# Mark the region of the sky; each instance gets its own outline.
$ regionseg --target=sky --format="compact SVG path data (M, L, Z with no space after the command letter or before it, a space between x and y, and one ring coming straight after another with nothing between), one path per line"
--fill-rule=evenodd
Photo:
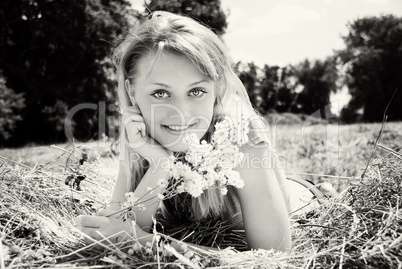
M402 17L402 0L264 0L221 0L223 10L229 10L227 33L223 37L234 59L254 63L260 66L266 64L283 66L289 64L297 64L307 58L312 60L317 59L324 59L328 56L332 55L334 50L345 48L341 36L348 34L347 24L361 17L385 14L393 14Z
M258 66L262 67L266 64L284 66L290 64L295 65L306 59L313 60L323 60L328 56L333 55L334 51L345 48L341 36L348 34L347 24L365 16L378 16L382 14L391 14L402 17L402 0L221 0L221 6L227 15L228 27L223 38L234 61L253 62ZM330 98L334 101L339 100L339 106L343 107L348 99L347 90L345 89ZM130 0L134 8L141 9L143 4L143 0Z

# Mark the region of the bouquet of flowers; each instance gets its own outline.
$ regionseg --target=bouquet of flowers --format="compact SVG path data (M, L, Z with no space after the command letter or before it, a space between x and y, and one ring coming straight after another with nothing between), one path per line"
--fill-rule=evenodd
M173 193L179 193L186 192L195 197L200 196L204 190L211 188L219 188L224 196L227 192L227 186L232 185L238 188L242 188L244 183L240 176L239 172L232 170L243 160L243 153L240 152L240 146L248 141L248 125L240 126L234 126L230 118L226 117L221 121L215 124L215 130L211 137L211 141L209 144L204 140L200 142L195 134L189 134L184 138L188 145L188 150L185 154L184 159L177 159L174 157L171 159L172 163L169 167L168 178L175 182ZM160 184L168 185L166 180L161 179Z
M204 140L200 142L194 133L188 134L183 138L189 148L181 158L174 156L169 157L169 163L167 166L168 174L167 178L162 178L158 180L158 186L165 189L164 195L158 194L158 199L165 199L180 193L186 192L195 197L199 197L206 189L213 188L219 188L224 196L228 191L227 186L231 185L241 189L244 185L244 181L241 178L239 172L233 170L242 160L244 156L240 151L240 147L248 141L248 135L249 129L248 124L243 124L240 122L235 125L230 117L225 117L223 120L216 123L214 133L212 134L210 143ZM134 197L133 192L126 193L126 202L122 205L125 207L144 207L140 202L138 197ZM154 188L149 187L150 194Z

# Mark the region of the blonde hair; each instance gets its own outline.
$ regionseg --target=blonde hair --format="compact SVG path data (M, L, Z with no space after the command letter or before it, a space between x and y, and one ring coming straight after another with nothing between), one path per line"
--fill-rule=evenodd
M117 49L115 54L118 78L118 92L122 107L130 106L125 87L125 82L128 78L131 85L135 79L139 60L146 55L154 53L157 57L163 53L173 53L185 56L204 74L215 83L217 95L215 102L213 123L219 115L226 114L225 107L231 100L231 96L235 96L255 115L246 90L241 82L232 69L231 60L223 43L218 36L206 27L189 18L165 12L154 12L151 18L141 23L131 31ZM237 195L233 190L226 199L218 189L209 189L198 198L192 200L192 216L197 219L202 219L210 216L215 217L220 216L223 211L227 211L236 204ZM131 149L126 146L126 164L129 190L133 191L138 185L147 169L147 162L137 154L135 164L132 163Z

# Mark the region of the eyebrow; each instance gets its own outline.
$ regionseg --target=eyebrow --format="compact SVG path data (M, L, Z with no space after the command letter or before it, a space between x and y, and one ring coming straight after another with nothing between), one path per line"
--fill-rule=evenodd
M156 83L151 83L154 85L161 86L166 88L170 88L171 87L166 84L160 83L154 82Z
M188 87L192 87L193 86L204 82L208 82L208 80L204 79L203 80L192 83L188 85ZM170 86L166 84L162 83L161 83L156 82L151 84L155 85L160 86L168 88L170 88Z
M208 82L208 80L204 79L203 80L196 82L190 84L189 87L199 84L204 82Z

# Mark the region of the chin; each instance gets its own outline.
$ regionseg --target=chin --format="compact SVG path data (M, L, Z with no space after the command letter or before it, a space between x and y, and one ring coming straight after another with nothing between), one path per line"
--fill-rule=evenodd
M162 142L161 145L170 151L175 152L186 152L188 149L189 148L187 142L186 142L181 139L173 139L170 141L160 141ZM205 134L206 133L199 133L193 132L197 135L199 142L201 139ZM184 138L184 135L179 136L183 138Z
M181 142L174 145L170 145L164 147L170 151L175 152L186 152L188 149L188 145L185 143Z

